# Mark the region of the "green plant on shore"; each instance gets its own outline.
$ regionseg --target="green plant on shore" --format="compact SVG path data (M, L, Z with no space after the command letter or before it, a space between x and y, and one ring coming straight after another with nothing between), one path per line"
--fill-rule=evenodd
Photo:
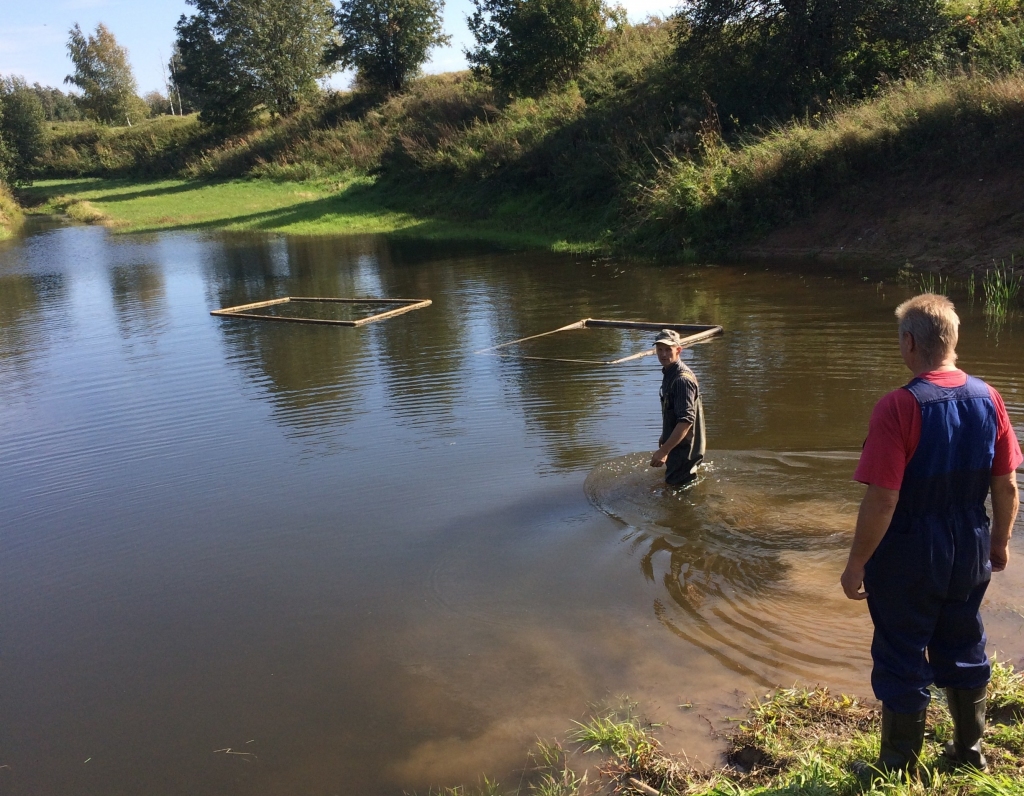
M974 271L971 271L967 278L965 285L967 290L969 304L972 305L975 299L976 291L976 279Z
M995 316L1005 316L1014 306L1020 292L1022 283L1022 276L1014 272L1012 259L1008 269L1004 262L987 271L983 281L983 289L985 297L985 312Z

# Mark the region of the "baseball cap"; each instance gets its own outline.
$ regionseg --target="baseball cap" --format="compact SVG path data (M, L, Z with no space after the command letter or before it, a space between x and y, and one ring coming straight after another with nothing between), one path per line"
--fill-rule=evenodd
M655 340L655 344L663 344L675 347L682 346L682 339L677 331L670 329L663 329L657 336Z

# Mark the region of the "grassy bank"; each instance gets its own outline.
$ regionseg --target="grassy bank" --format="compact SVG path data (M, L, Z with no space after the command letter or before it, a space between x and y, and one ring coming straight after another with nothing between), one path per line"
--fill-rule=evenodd
M703 141L699 158L670 157L642 190L638 203L637 233L660 248L673 248L685 242L749 241L810 214L823 201L846 198L852 211L858 202L878 200L873 190L909 175L922 183L937 172L966 183L977 173L1011 170L1014 175L1024 174L1024 76L1017 74L995 78L961 75L939 79L898 83L875 98L799 123L792 123L730 146L712 133Z
M1024 789L1024 679L1011 666L995 663L990 689L985 750L992 770L986 774L952 767L939 753L942 744L952 739L952 724L942 694L937 692L928 713L926 744L919 781L889 775L865 787L849 769L854 760L874 760L878 752L879 711L847 696L834 696L824 688L780 690L750 704L747 718L726 736L727 749L724 764L708 768L666 753L658 739L658 728L640 720L630 706L598 715L569 732L563 742L540 741L532 755L533 764L516 787L508 788L486 780L481 788L451 788L440 791L442 796L457 796L535 793L544 796L585 796L601 793L677 796L749 796L762 795L853 796L862 792L896 796L1020 796Z
M115 232L148 232L178 230L270 231L298 235L387 233L429 239L489 241L504 246L580 251L596 248L598 243L569 234L548 223L531 227L516 222L502 223L500 218L483 223L469 224L437 217L426 218L388 208L381 203L378 189L371 178L353 178L343 182L311 181L296 182L253 179L206 181L174 179L151 181L105 179L43 180L19 192L33 212L61 214L77 222L105 225Z
M11 237L23 223L23 214L20 207L5 185L0 182L0 241Z

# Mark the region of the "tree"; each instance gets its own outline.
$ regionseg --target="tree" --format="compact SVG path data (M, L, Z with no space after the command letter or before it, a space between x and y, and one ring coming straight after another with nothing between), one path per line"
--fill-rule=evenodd
M444 6L443 0L340 0L335 22L341 41L331 54L344 68L357 68L359 80L372 88L392 92L400 91L419 70L431 48L450 43L450 37L442 33L441 13Z
M22 78L12 77L0 79L0 158L3 162L0 166L0 178L9 184L26 183L30 181L32 164L44 149L43 125L45 114L39 98Z
M490 79L496 87L510 94L536 94L553 85L572 79L579 71L588 56L604 39L606 24L606 12L601 0L473 0L475 11L468 19L469 28L477 43L476 49L464 51L474 72Z
M127 50L116 43L115 37L102 23L98 24L94 35L86 37L77 23L69 32L67 48L75 69L74 74L66 77L64 82L81 88L83 93L80 104L87 117L109 124L130 124L148 116L148 107L137 95L137 85L129 63Z
M333 9L330 0L186 0L197 12L189 17L182 15L177 23L176 58L171 67L177 87L199 108L203 123L239 129L251 123L261 104L277 116L293 112L303 99L316 94L318 79L334 71L326 53L335 44Z
M2 195L4 189L12 180L11 174L12 170L13 153L2 135L0 135L0 195ZM0 98L0 126L2 126L4 118L4 106L2 98Z
M909 66L921 65L928 59L942 30L941 0L691 0L677 13L677 54L681 69L680 79L696 94L707 90L725 117L735 117L743 121L757 121L765 117L783 117L824 105L829 98L860 95L875 85L880 74L898 75Z
M41 102L46 121L77 121L83 118L82 113L73 95L62 92L59 88L44 86L37 82L32 85L32 90Z
M153 90L144 95L143 99L149 107L151 116L170 115L173 109L169 99L157 90Z

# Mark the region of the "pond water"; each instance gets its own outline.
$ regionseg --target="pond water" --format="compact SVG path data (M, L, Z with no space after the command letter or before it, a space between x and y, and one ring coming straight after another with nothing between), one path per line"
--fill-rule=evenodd
M710 728L727 729L744 700L772 685L816 684L867 696L869 621L864 606L845 600L838 584L862 487L849 481L874 400L907 379L895 345L893 308L911 292L875 270L750 265L682 267L364 237L299 239L198 234L112 236L101 228L43 226L0 251L0 794L402 794L489 778L518 783L534 739L560 735L595 708L629 698L664 727L666 747L712 763L720 748ZM585 366L522 357L613 359L647 348L651 335L612 329L575 330L504 349L501 357L474 352L588 317L721 324L726 335L684 352L704 389L710 465L691 490L667 490L646 463L660 433L658 362L651 356L616 366ZM431 298L432 306L357 328L210 317L209 310L287 296ZM1019 435L1024 435L1024 325L1016 318L996 329L960 295L962 365L1001 390ZM1024 655L1024 553L1020 523L1010 570L996 578L985 609L993 651L1018 663Z

